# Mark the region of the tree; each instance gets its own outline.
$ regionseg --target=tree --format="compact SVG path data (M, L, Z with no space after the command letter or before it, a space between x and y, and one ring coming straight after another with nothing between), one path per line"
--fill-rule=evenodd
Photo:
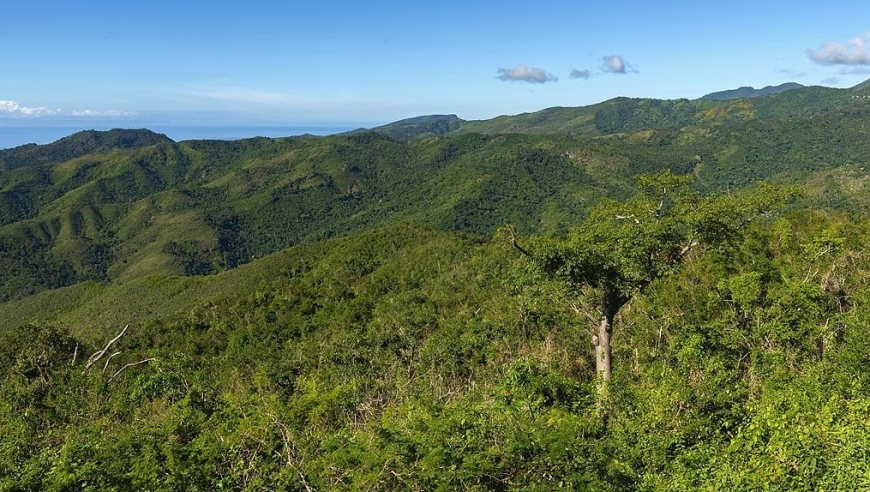
M640 176L641 194L625 202L607 200L592 210L582 224L571 229L566 237L532 238L527 246L521 246L512 227L505 227L503 231L508 241L542 270L566 281L579 300L591 300L599 314L591 330L595 355L599 397L603 394L612 376L611 339L614 321L619 310L654 281L669 274L693 251L715 246L723 246L736 238L750 221L773 210L796 192L791 189L779 189L765 185L737 194L726 194L703 197L688 188L691 176L678 176L666 171L660 174Z

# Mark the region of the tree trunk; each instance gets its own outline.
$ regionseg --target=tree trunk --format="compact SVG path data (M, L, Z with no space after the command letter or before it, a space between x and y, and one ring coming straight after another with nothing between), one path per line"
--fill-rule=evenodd
M595 348L596 367L596 371L598 378L598 389L599 395L603 395L606 384L610 381L612 376L611 355L611 340L613 321L614 316L609 306L605 306L603 310L597 331L592 337L592 341Z
M611 340L615 314L629 301L628 297L619 294L616 289L606 289L602 301L601 317L596 331L592 338L593 344L595 348L598 402L599 410L606 421L606 411L607 389L612 376Z

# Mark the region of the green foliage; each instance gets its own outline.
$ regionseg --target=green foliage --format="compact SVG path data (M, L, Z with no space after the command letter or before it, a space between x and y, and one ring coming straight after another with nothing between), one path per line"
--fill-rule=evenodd
M665 172L657 175L640 176L639 182L645 194L626 202L608 201L592 210L582 225L572 228L566 238L543 238L530 246L532 260L544 270L564 279L579 292L586 286L600 290L603 300L602 308L617 310L635 294L656 280L670 273L690 251L696 248L722 248L734 240L748 222L780 205L791 192L764 187L741 194L702 197L688 189L689 178Z

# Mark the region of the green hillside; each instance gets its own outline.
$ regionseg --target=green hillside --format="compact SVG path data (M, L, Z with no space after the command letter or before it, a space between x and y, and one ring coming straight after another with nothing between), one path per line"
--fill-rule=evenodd
M655 284L620 315L614 344L615 364L606 424L602 426L586 326L590 315L559 283L537 276L509 246L416 227L393 227L282 252L219 275L182 279L146 279L134 286L80 286L37 295L1 310L40 323L0 333L0 432L0 487L7 489L349 489L559 488L609 490L737 489L842 490L865 486L868 397L866 325L868 223L847 217L806 213L760 223L727 248L692 256L679 271ZM85 362L129 321L131 329L88 371ZM106 309L118 318L100 317Z
M115 149L125 149L145 147L163 142L172 142L169 138L164 135L155 133L145 129L137 130L126 130L116 129L108 131L82 131L59 140L51 144L43 145L30 144L10 149L0 150L0 169L13 169L26 166L59 163L90 154L102 153Z
M62 286L85 280L127 279L157 273L202 274L230 268L295 244L316 241L388 224L411 221L487 235L507 220L527 231L557 231L581 215L585 202L607 194L624 197L630 187L621 157L600 156L583 150L587 145L564 138L543 138L515 135L484 137L479 135L401 142L371 132L355 135L324 138L255 139L236 142L198 141L159 144L142 149L95 154L54 165L30 166L0 174L0 206L3 222L0 233L10 266L3 274L4 298L19 297L48 286ZM566 156L571 153L585 155L586 163ZM47 279L47 285L33 283L36 278Z
M396 223L412 222L487 236L503 223L514 223L522 233L563 232L602 197L620 198L630 195L633 175L668 170L696 175L699 189L710 191L740 188L761 180L788 183L814 182L815 198L828 207L862 211L868 202L849 190L855 187L832 177L863 172L868 160L866 121L870 107L844 90L809 88L736 102L693 101L615 100L587 108L563 108L486 123L502 131L522 131L523 124L542 134L511 133L488 135L465 133L467 124L451 116L407 120L407 125L461 124L460 133L405 140L370 131L330 137L259 138L233 142L216 141L162 142L146 146L136 130L127 136L132 148L113 148L63 161L26 165L0 173L0 249L5 267L0 273L0 299L21 298L42 290L88 281L125 281L153 274L201 275L218 272L296 244L309 243ZM103 134L82 133L36 149L46 155L75 155L82 141L119 142L118 132ZM579 113L607 135L563 134L566 119ZM653 130L622 131L652 126Z
M870 290L868 100L861 87L845 90L811 87L735 101L616 99L583 108L559 108L477 122L445 114L404 120L379 129L325 137L175 142L145 130L80 133L46 146L25 146L0 153L0 376L0 490L814 490L868 490L870 386ZM612 380L602 377L600 352L604 337L612 341Z

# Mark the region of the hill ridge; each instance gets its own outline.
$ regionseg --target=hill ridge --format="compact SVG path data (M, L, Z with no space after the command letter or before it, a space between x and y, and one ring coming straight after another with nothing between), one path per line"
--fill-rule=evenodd
M789 83L753 91L752 97L732 98L725 100L702 98L692 100L618 97L590 105L574 107L557 106L515 115L502 115L482 120L425 121L426 117L419 117L397 121L367 130L403 140L469 133L495 134L512 133L543 134L566 134L590 137L642 131L669 130L694 126L726 123L731 124L757 120L787 119L825 113L847 107L852 94L851 90Z
M751 86L743 86L736 89L715 92L704 95L699 99L724 101L737 99L758 97L773 94L777 94L791 90L807 87L801 84L793 82L788 82L775 86L767 86L760 89L756 89Z
M44 145L28 144L0 151L0 170L4 169L8 170L33 165L53 164L67 161L86 155L106 152L110 150L142 148L161 143L175 143L168 137L145 128L139 129L120 129L116 128L109 131L83 130Z

